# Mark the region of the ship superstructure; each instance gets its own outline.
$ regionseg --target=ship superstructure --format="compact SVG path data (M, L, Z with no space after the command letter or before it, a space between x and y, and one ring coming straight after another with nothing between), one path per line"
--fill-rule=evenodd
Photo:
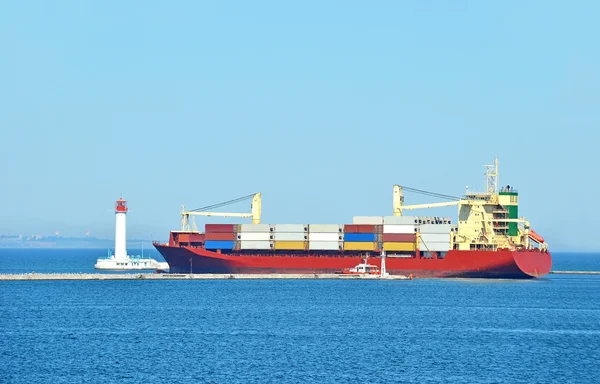
M260 194L245 196L252 199L251 213L214 213L207 210L241 199L189 211L182 210L182 231L172 231L168 244L154 244L169 264L172 273L335 273L360 263L367 253L373 254L370 261L381 268L381 258L375 255L386 252L386 271L391 274L412 275L416 277L489 277L526 278L543 276L551 270L551 257L544 239L532 230L528 221L518 215L518 192L509 186L498 188L498 161L496 157L493 166L488 166L486 172L486 191L477 193L467 191L461 198L439 194L432 194L451 201L430 204L404 205L403 191L420 191L412 188L395 185L393 189L393 216L354 216L351 224L262 224L260 220L262 203ZM458 207L458 220L455 224L449 217L405 216L405 211L455 205ZM252 217L252 224L206 224L203 232L198 231L193 218L197 216Z
M486 192L471 192L467 190L464 196L459 199L444 195L455 200L450 202L428 204L408 206L403 206L403 188L398 185L394 185L394 216L402 216L403 210L408 210L456 205L458 206L458 220L457 225L453 226L451 241L451 249L460 250L485 250L494 251L499 249L522 250L538 247L542 250L547 250L548 246L542 237L530 228L530 223L524 218L518 216L518 192L509 185L498 189L498 159L494 158L494 166L486 166ZM417 218L420 224L427 220L429 224L430 219ZM531 244L532 240L535 244Z

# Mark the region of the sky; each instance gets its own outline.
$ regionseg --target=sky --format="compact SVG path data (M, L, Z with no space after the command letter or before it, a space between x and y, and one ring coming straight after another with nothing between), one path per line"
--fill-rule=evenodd
M595 207L599 185L597 153L600 121L600 46L599 3L591 1L370 1L175 1L74 1L44 2L3 0L0 10L0 201L0 234L90 235L107 239L114 237L114 201L122 195L129 202L128 237L166 240L170 229L179 229L181 203L192 209L261 191L263 223L350 223L355 215L392 215L392 185L397 184L452 195L485 188L484 167L500 157L500 183L519 189L520 211L555 250L599 251ZM412 212L456 217L456 207ZM433 202L424 196L406 194L406 204ZM233 212L249 212L249 201L225 208ZM229 219L197 219L197 223L233 221Z

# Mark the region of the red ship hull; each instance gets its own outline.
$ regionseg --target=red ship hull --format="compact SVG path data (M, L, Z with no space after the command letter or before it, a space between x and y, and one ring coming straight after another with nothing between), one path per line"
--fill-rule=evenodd
M233 253L229 254L213 252L200 247L174 246L155 244L155 247L169 264L171 273L183 273L264 274L268 273L283 274L324 274L335 273L347 268L351 268L363 261L362 255L350 255L343 253L316 254L312 253L284 254L266 254L258 255ZM415 277L455 277L525 279L542 277L550 272L552 265L551 253L534 250L524 251L501 250L497 251L465 251L451 250L442 258L424 258L414 255L408 258L386 257L386 269L388 273L407 275L411 274ZM381 257L369 257L369 263L381 267Z

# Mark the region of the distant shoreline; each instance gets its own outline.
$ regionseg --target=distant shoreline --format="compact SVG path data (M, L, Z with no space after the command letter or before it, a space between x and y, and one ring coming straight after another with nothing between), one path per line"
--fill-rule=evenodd
M110 249L114 248L114 240L96 240L90 241L80 240L48 241L40 240L18 241L4 241L0 238L0 249L71 249L75 248L84 249ZM127 242L127 248L143 248L151 248L153 241L151 240L132 240Z

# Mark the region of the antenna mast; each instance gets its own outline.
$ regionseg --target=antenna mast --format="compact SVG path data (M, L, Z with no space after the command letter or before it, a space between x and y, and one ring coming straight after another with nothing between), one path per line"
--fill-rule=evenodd
M486 169L485 175L486 177L486 193L492 195L498 194L498 187L499 175L498 166L499 162L498 161L498 157L494 157L494 165L485 165Z

